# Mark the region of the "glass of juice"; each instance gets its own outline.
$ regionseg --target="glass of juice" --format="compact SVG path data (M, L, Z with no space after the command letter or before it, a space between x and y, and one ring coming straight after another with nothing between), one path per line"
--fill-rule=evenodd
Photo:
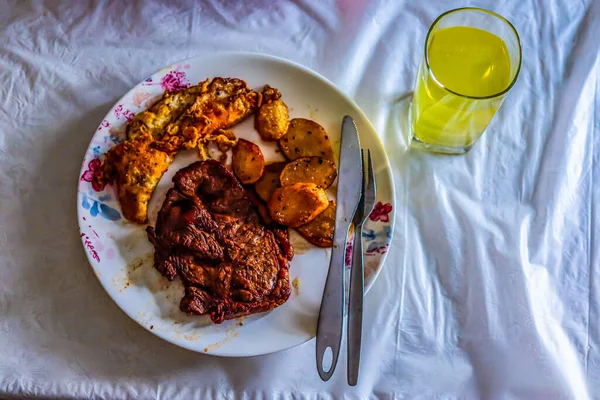
M411 147L446 154L463 154L468 152L487 127L509 91L517 80L521 64L521 47L517 31L509 21L499 15L487 10L475 8L461 8L446 12L435 20L428 32L424 48L424 57L419 70L410 111Z

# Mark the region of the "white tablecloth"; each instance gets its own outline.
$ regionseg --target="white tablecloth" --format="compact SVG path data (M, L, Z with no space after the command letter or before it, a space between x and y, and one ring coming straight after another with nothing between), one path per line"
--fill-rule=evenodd
M291 2L130 2L117 1L97 5L90 1L39 2L13 1L0 4L0 397L15 397L215 399L229 398L298 399L360 398L575 399L600 398L600 85L600 5L598 1L474 1L469 4L495 10L510 19L521 33L524 64L518 81L485 135L467 156L447 157L407 151L405 138L405 101L397 101L412 90L427 29L437 15L456 6L454 1L299 1ZM383 272L367 297L362 368L359 387L347 387L344 355L331 382L322 383L315 368L315 341L278 354L244 359L225 359L192 353L160 340L129 319L107 296L88 265L78 234L76 219L76 185L83 154L92 135L105 113L129 88L157 69L207 50L246 50L282 56L318 71L355 99L372 121L384 142L394 170L397 198L397 220L394 241Z

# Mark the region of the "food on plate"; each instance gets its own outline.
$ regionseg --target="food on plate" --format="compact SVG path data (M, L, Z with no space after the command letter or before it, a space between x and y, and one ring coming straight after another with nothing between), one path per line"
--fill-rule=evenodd
M262 220L267 226L273 227L275 226L280 227L279 225L275 224L273 220L270 215L269 211L265 202L264 202L257 196L255 192L251 190L247 190L247 194L252 203L255 205ZM281 227L285 229L287 228Z
M154 257L155 267L162 275L172 281L178 275L185 285L185 294L180 303L181 310L187 313L200 315L209 314L213 323L220 323L227 319L270 310L284 303L290 295L289 264L293 256L286 230L268 227L261 221L256 208L235 176L222 164L215 160L207 160L193 163L177 172L173 179L174 187L170 189L159 213L156 228L147 227L148 237L155 249Z
M250 184L254 183L262 176L264 168L264 156L259 146L251 142L244 139L239 139L233 150L232 164L233 172L242 184Z
M228 129L221 129L211 136L210 142L215 143L220 151L224 153L234 147L237 143L237 138L235 134L232 130Z
M297 231L307 240L312 244L316 246L325 248L328 247L332 247L335 223L336 202L330 201L328 207L314 219L308 223L297 228Z
M257 180L254 186L256 192L260 198L266 202L268 202L275 190L281 187L280 178L281 172L287 164L286 162L275 162L265 166L263 173L259 180Z
M106 156L101 174L93 178L102 186L108 183L116 182L118 190L118 197L125 219L144 225L147 221L147 205L158 182L172 161L171 156L152 147L153 139L150 133L141 133L134 138L123 142L110 149Z
M282 97L278 90L266 85L262 92L263 98L262 104L256 114L255 119L255 127L263 140L268 141L276 141L285 135L289 126L289 115L287 106L280 97Z
M261 92L262 100L262 104L264 104L277 100L281 98L281 94L279 90L275 88L274 88L267 84L263 88Z
M211 135L199 140L198 147L199 158L202 160L212 158L209 152L208 145L211 143L215 144L221 153L217 159L221 162L227 162L227 152L237 144L237 139L234 132L228 129L221 129Z
M94 178L99 184L116 183L118 194L124 217L133 222L147 224L147 207L153 191L175 156L180 150L197 148L201 159L209 160L208 143L215 143L221 152L219 160L224 163L227 158L226 152L233 147L232 170L238 180L235 184L254 184L255 194L245 196L244 202L251 201L254 215L273 230L278 224L288 227L302 227L299 232L315 245L325 247L330 243L330 214L335 212L335 203L330 204L324 191L333 183L337 176L331 143L323 127L314 121L298 118L289 121L288 110L277 89L266 84L260 93L252 90L244 81L236 78L215 77L178 92L166 92L161 99L147 110L136 115L127 128L127 140L108 151L100 174ZM263 139L269 141L278 140L279 147L290 162L277 162L266 165L260 146L247 140L237 138L229 128L256 112L255 127ZM182 209L171 205L164 209L163 215ZM221 200L217 199L210 207L218 207ZM190 193L185 194L192 201L195 197ZM165 275L172 279L174 270ZM155 238L169 234L158 233ZM312 225L308 223L320 216ZM226 178L220 182L230 182ZM193 302L188 302L188 310Z
M201 83L202 90L193 103L178 119L167 125L163 134L157 142L157 148L166 152L177 152L183 149L191 149L197 147L199 142L204 138L210 137L220 130L228 129L256 111L261 103L261 95L248 87L245 81L235 78L223 78L217 77L211 81L207 80Z
M128 130L129 139L109 150L103 165L103 171L99 179L105 183L117 182L119 197L125 219L142 224L146 222L147 204L156 185L172 160L174 155L181 150L201 146L200 154L206 153L203 145L212 140L223 146L232 144L236 137L228 129L256 110L261 103L261 94L251 90L242 79L217 77L211 81L207 80L177 96L168 91L159 102L160 106L151 108L152 112L140 118L134 117L134 127ZM166 116L180 111L181 105L190 103L190 97L194 97L191 105L176 118ZM161 133L159 128L167 119L171 120Z
M159 100L147 110L139 113L134 117L128 125L126 131L128 139L133 139L143 133L148 133L155 139L160 138L168 124L176 119L194 102L196 98L205 88L201 85L196 85L181 91L166 91L160 100Z
M300 118L296 118L291 120L286 134L278 141L280 149L288 160L294 160L301 157L309 157L313 156L322 157L328 160L334 161L332 146L325 130L322 126L315 122L307 119Z
M280 177L281 185L286 186L300 182L313 183L326 190L333 182L337 176L337 170L334 162L320 157L302 157L288 163L282 171Z
M324 190L313 183L296 183L292 185L282 187L276 190L271 197L268 203L268 208L272 219L279 224L290 227L297 227L305 224L313 220L328 207L329 201Z

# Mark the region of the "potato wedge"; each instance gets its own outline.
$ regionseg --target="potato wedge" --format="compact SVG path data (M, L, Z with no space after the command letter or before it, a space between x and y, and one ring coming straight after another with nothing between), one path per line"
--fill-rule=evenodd
M333 161L327 160L321 157L302 157L288 163L282 171L280 177L281 185L286 186L300 182L313 183L323 189L327 189L333 182L337 176L337 170Z
M316 122L301 118L296 118L291 120L286 135L281 138L278 142L280 148L284 155L290 160L294 160L301 157L308 157L313 156L322 157L328 160L334 160L332 147L328 136L324 128Z
M281 99L277 99L261 106L255 116L255 128L263 140L268 141L276 141L285 135L289 126L289 117L288 108Z
M283 169L287 164L287 162L275 162L265 166L263 174L260 178L255 184L255 190L257 194L260 198L266 202L268 202L275 190L281 187L280 180L280 176Z
M329 201L324 190L312 183L296 183L294 184L280 188L275 191L268 203L268 209L273 220L279 224L291 227L297 227L306 224L314 219L329 206Z
M333 246L333 238L335 225L336 201L330 201L328 207L313 220L310 222L297 228L297 230L307 241L316 246L326 248Z
M232 166L234 173L241 183L246 184L254 183L262 176L264 168L264 157L259 146L249 141L240 138L233 149Z

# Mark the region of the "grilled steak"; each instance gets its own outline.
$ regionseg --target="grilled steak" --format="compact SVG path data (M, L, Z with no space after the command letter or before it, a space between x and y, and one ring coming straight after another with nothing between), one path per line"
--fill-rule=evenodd
M289 264L293 255L288 239L287 230L266 226L259 216L255 199L248 194L233 174L217 161L208 160L195 163L177 172L173 179L174 188L170 189L159 213L156 228L147 227L148 238L155 247L154 260L156 269L170 281L179 275L187 289L179 307L188 314L209 314L214 323L220 323L227 319L272 309L284 303L290 295Z

